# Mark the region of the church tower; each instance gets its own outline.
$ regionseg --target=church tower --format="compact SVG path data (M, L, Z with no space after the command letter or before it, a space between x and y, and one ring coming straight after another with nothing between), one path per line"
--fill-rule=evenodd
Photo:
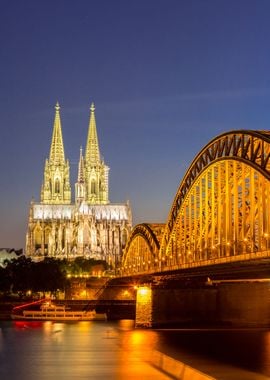
M65 160L64 148L62 134L60 115L60 107L58 102L55 107L55 117L49 159L46 159L44 173L44 178L41 190L41 204L71 204L71 198L70 173L69 164L68 160Z
M99 145L96 127L95 114L95 107L92 102L90 109L90 119L87 140L85 154L84 166L85 170L85 191L86 189L85 199L86 203L91 204L108 204L109 202L108 196L109 192L108 185L108 180L109 168L100 157Z
M80 205L84 200L85 202L85 176L84 161L82 151L82 146L80 149L80 155L78 167L78 175L77 182L75 185L75 201L76 205Z
M75 186L75 199L71 200L70 173L69 162L65 158L60 116L60 108L57 102L55 109L55 116L49 158L46 158L40 202L31 201L26 239L26 255L39 259L47 257L64 258L72 260L78 257L92 258L105 261L116 270L118 264L121 260L123 250L131 230L132 222L132 217L129 203L109 203L109 197L108 178L109 168L104 162L100 154L96 125L94 103L90 109L90 118L85 152L80 148L77 180Z

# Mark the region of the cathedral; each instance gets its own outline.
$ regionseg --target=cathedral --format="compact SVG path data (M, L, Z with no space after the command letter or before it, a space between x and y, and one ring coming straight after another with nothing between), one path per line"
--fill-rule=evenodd
M70 180L70 169L69 162L65 157L59 106L58 102L55 107L55 116L49 156L45 162L43 182L41 187L40 202L32 201L30 206L28 226L26 237L26 255L34 259L42 259L47 256L51 257L73 259L79 256L105 260L114 268L121 259L122 251L130 233L132 221L131 210L129 203L117 204L109 203L109 168L102 159L100 154L96 124L94 103L90 109L90 119L87 139L84 155L82 148L80 150L77 181L75 185L75 196L73 202Z

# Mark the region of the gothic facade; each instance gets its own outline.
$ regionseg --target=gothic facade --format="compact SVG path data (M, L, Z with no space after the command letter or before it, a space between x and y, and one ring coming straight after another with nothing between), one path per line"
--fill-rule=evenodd
M78 165L78 175L75 187L75 198L73 202L70 180L70 169L69 162L65 157L60 116L60 108L58 102L55 108L55 116L49 157L45 162L44 175L39 203L32 201L30 206L28 227L26 237L26 254L35 259L41 259L47 256L58 258L74 259L78 256L91 257L98 259L104 259L114 267L121 259L122 253L131 229L131 209L128 202L124 204L114 204L109 202L109 168L101 158L99 147L96 125L94 103L90 109L90 119L85 151L84 155L81 147Z

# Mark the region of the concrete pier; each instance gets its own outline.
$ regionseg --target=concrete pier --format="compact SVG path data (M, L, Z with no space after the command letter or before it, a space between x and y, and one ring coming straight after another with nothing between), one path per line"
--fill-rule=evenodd
M270 281L239 281L223 282L219 282L199 287L174 288L170 287L166 288L154 288L148 287L151 294L150 298L145 291L145 299L143 300L140 289L146 289L146 286L137 289L136 316L136 326L147 327L171 326L176 324L217 326L215 325L242 327L266 327L270 326Z

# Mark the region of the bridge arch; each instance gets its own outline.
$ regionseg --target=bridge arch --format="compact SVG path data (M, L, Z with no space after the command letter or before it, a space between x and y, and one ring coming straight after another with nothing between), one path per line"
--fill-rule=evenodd
M152 224L142 223L135 226L129 238L123 254L122 263L122 272L123 274L147 272L153 268L157 268L159 264L159 259L160 241L162 237L165 224Z
M216 161L228 159L232 159L239 160L251 166L260 172L270 181L270 131L238 130L240 131L231 131L220 135L209 142L197 155L192 162L185 175L179 187L173 202L167 225L170 230L173 228L175 218L185 196L200 173L209 165Z
M138 262L140 255L149 265L139 266L141 272L176 269L251 259L270 256L270 132L266 131L238 130L221 134L212 140L197 154L184 176L177 191L169 213L167 224L163 227L157 243L153 243L153 237L144 223L135 227L129 239L125 252L123 263L125 267L132 271L138 267ZM144 241L144 248L138 248L140 239Z
M248 254L250 255L269 250L270 224L269 216L270 206L270 133L265 131L258 131L243 130L227 132L210 141L198 154L192 162L183 179L178 189L171 208L161 244L160 255L170 266L200 265L204 262L215 261L226 261L228 257L234 257Z

